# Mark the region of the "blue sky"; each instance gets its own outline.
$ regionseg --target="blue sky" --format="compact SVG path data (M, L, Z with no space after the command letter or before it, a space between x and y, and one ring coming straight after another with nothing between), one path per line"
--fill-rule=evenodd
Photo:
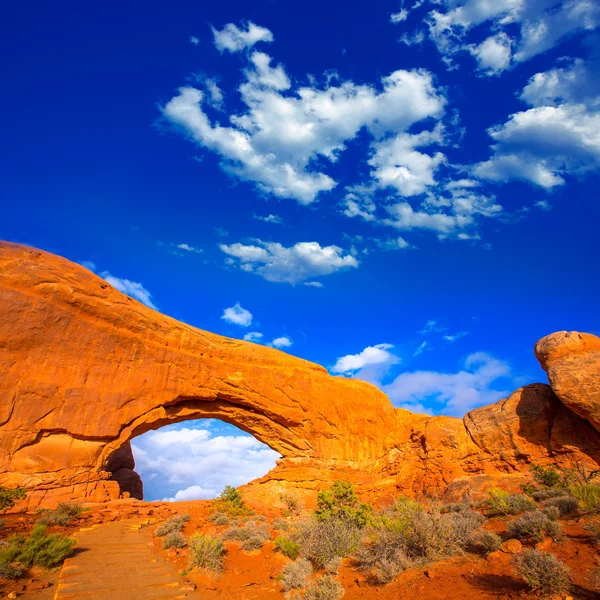
M397 406L460 416L475 406L494 401L524 383L546 380L532 353L534 341L558 329L598 332L598 170L600 162L599 4L588 0L455 0L361 3L257 1L253 2L105 3L99 8L75 2L14 4L7 9L2 28L4 94L0 97L3 175L0 181L0 237L41 247L87 265L117 287L165 313L203 329L273 345L323 365L339 375L364 377L382 387ZM197 425L214 439L227 432L215 423ZM155 496L174 497L178 482Z

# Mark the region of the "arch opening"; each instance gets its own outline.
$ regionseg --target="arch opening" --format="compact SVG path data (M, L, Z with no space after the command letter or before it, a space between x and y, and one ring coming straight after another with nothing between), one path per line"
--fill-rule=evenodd
M112 473L112 478L118 482L122 492L128 492L131 497L148 501L172 501L216 498L227 484L237 487L264 476L275 467L280 454L248 432L215 417L188 420L157 427L132 437L113 453L109 459L106 469Z

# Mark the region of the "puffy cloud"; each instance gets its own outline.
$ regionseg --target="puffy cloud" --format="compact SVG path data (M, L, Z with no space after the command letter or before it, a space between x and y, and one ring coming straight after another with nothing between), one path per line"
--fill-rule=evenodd
M417 186L427 186L438 157L431 158L414 151L415 146L427 144L422 135L397 138L395 145L382 140L404 133L414 124L428 118L440 118L444 113L445 98L435 87L431 74L423 70L398 70L383 78L379 85L356 84L350 80L334 84L339 79L330 77L321 88L316 84L292 89L292 83L281 65L271 66L271 57L261 52L253 52L248 58L248 67L243 71L245 79L239 87L241 98L247 108L246 112L229 115L229 126L213 124L204 110L207 99L202 91L193 87L184 87L163 109L164 116L180 128L197 144L218 154L222 159L222 168L234 176L254 183L263 192L282 198L293 198L303 205L313 202L320 193L332 190L338 183L324 171L327 163L318 159L323 158L330 163L336 162L350 140L354 139L362 129L367 130L373 140L372 158L375 171L382 171L382 176L396 165L408 171L415 183L395 184L413 194ZM395 178L390 174L394 181L401 182L402 174L397 172ZM403 150L409 155L403 158Z
M245 327L250 327L253 318L251 312L241 307L239 302L232 307L226 308L220 318L230 323Z
M501 182L513 179L526 180L548 189L564 183L563 175L567 173L575 175L600 167L600 112L588 110L586 106L579 104L565 104L558 106L541 106L511 115L505 124L493 128L487 131L496 142L492 147L494 154L490 159L475 166L473 174L484 179Z
M254 343L259 343L263 337L263 334L259 332L250 332L246 334L245 334L243 339L247 341L256 342Z
M419 332L420 334L425 335L432 333L442 332L446 330L446 328L442 326L435 320L428 320L423 328Z
M254 214L253 217L254 218L261 221L268 223L279 224L283 224L283 220L280 216L272 214L270 214L266 216L262 216Z
M230 426L214 420L203 420L200 428L194 428L194 421L181 425L170 425L135 438L132 442L137 471L144 481L146 498L151 501L166 498L177 500L214 497L227 485L238 486L262 476L275 466L279 454L250 436Z
M340 357L331 369L331 373L350 374L361 370L368 366L379 365L388 367L393 364L399 362L399 358L388 351L395 347L391 344L385 343L367 347L364 350L357 354Z
M475 56L481 69L488 74L497 74L515 62L523 62L554 47L566 37L580 31L591 31L597 27L600 19L600 4L589 0L494 0L430 0L437 7L429 13L426 20L429 35L448 62L455 53L466 50ZM481 42L474 44L467 41L475 36L481 38L482 32L485 37Z
M397 376L392 383L382 386L383 391L387 393L395 406L406 408L413 410L415 406L437 405L439 409L434 411L457 416L461 416L473 408L495 402L511 393L501 386L502 379L511 377L511 369L507 363L483 352L478 352L468 356L464 362L464 368L456 373L446 373L431 371L404 372Z
M232 53L238 52L254 45L259 42L272 42L274 38L272 32L266 28L257 25L249 21L244 29L240 29L234 23L229 23L220 31L212 27L214 39L214 43L218 50L222 52L226 50Z
M293 342L288 336L282 336L274 339L270 344L271 345L277 348L283 348L292 346Z
M463 332L458 332L454 334L449 334L442 336L443 340L449 343L453 343L459 339L463 338L469 334L469 332L465 331L461 331Z
M157 310L157 306L153 303L151 293L144 287L142 283L136 282L126 279L113 276L107 271L105 271L100 274L108 283L121 292L126 294L136 299L151 308Z
M200 41L200 40L198 37L194 36L190 36L189 40L191 44L196 46L199 45Z
M278 243L257 241L255 245L246 245L239 243L229 245L223 244L219 248L231 257L238 259L240 268L248 272L256 273L268 281L295 284L301 283L312 278L331 274L340 270L358 266L357 259L349 254L344 254L342 249L337 246L330 246L322 247L316 242L300 242L291 247L285 247Z
M399 12L391 14L390 17L390 21L393 25L394 24L400 23L404 21L408 18L409 12L407 9L401 9Z

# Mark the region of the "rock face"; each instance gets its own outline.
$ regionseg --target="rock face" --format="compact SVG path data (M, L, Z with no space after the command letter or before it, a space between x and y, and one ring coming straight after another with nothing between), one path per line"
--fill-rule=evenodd
M456 490L527 471L530 462L558 462L577 458L600 463L600 437L592 427L600 402L583 410L561 403L548 386L540 384L524 387L495 405L477 409L462 419L418 415L393 407L386 396L374 386L361 381L330 376L324 368L271 348L203 332L152 310L115 290L107 282L77 264L47 253L14 244L0 243L0 414L0 485L27 486L29 509L73 498L96 500L115 498L125 491L139 498L143 489L136 475L128 441L144 432L171 423L200 418L219 418L248 432L283 455L276 468L247 489L255 493L275 493L285 486L314 491L336 478L349 479L374 498L397 492L417 493L444 489L452 482Z

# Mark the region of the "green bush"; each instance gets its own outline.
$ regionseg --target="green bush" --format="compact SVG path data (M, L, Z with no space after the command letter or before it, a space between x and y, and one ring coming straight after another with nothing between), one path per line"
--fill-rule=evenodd
M391 581L403 571L412 566L413 562L406 554L402 544L401 533L393 528L380 527L375 535L372 542L361 547L356 554L356 559L360 569L369 572L378 583L387 583Z
M451 503L443 505L441 509L441 513L452 513L468 511L471 509L471 504L466 502L459 503Z
M230 517L235 517L248 516L253 514L253 511L246 505L240 492L235 488L231 486L226 486L222 492L213 502L218 511L224 513Z
M526 511L535 509L537 506L535 502L526 496L521 494L510 494L497 488L493 488L488 491L488 497L487 504L491 514L506 516L519 514Z
M292 541L300 545L300 554L311 560L314 566L319 569L325 568L330 561L338 557L342 558L350 555L360 546L362 539L361 529L351 520L333 518L328 520L319 520L315 518L311 518L297 523L295 532L290 536Z
M302 508L300 500L296 494L288 492L281 494L280 499L284 504L286 508L287 513L295 516L299 515L302 510Z
M163 537L167 535L175 533L179 533L183 530L185 523L189 522L191 518L187 513L182 515L177 515L172 517L156 529L155 535L159 537Z
M214 536L196 533L189 538L188 545L190 549L190 568L196 567L207 570L217 572L221 571L223 567L224 544L222 540Z
M572 514L578 511L579 507L579 501L575 497L567 495L550 499L545 504L546 507L556 507L562 516Z
M281 552L285 556L295 561L299 555L300 551L300 546L298 543L294 542L285 536L278 536L274 541L274 550Z
M548 506L544 508L543 507L542 512L552 521L556 521L560 518L561 514L559 508L555 506Z
M474 538L473 542L476 547L480 548L486 555L490 553L501 549L502 545L502 539L498 535L493 532L487 530L483 530Z
M59 503L56 509L42 511L42 517L37 522L43 525L55 525L64 526L79 518L83 510L81 504Z
M531 494L533 499L537 501L543 501L555 498L567 496L569 495L569 491L566 489L555 488L553 489L543 489L535 491Z
M600 510L600 485L588 484L584 485L571 486L569 490L572 496L576 498L587 510L594 511Z
M545 534L553 538L560 537L560 526L557 522L552 520L542 511L534 511L526 513L508 524L507 530L510 536L522 540L527 540L531 539L538 542L543 540Z
M19 565L4 559L0 556L0 578L11 580L17 579L23 576L25 570Z
M162 545L163 549L177 548L178 549L182 548L186 546L186 540L184 536L178 532L168 534L163 537Z
M0 511L6 510L12 508L17 500L25 498L26 494L26 489L17 487L18 488L11 488L0 486Z
M559 470L558 470L552 465L545 467L538 465L532 465L531 468L532 475L535 481L540 485L542 485L548 488L552 488L560 485L563 480L563 476Z
M350 482L336 481L332 485L329 491L320 491L317 498L317 509L315 512L316 518L321 521L325 521L333 519L341 519L353 523L359 527L363 527L368 523L373 509L370 505L359 501Z
M241 526L232 526L225 532L223 538L226 540L241 542L242 549L248 552L262 548L265 542L271 538L270 528L266 523L253 520L249 520Z
M527 550L516 555L512 561L517 572L533 591L545 596L554 596L566 592L571 584L572 576L569 568L552 554L533 549L534 550Z
M320 577L316 580L310 583L306 590L301 597L302 600L339 600L344 594L344 590L341 584L335 580L333 576L328 574Z
M284 591L289 591L293 589L297 589L304 588L307 584L308 580L312 573L312 566L309 560L302 558L294 562L287 563L282 570L281 579L281 584Z
M50 535L47 534L47 527L37 523L32 529L28 537L22 535L14 536L8 539L8 547L0 551L0 563L13 563L17 562L27 568L33 565L52 568L62 563L64 559L71 555L76 541L58 533Z

